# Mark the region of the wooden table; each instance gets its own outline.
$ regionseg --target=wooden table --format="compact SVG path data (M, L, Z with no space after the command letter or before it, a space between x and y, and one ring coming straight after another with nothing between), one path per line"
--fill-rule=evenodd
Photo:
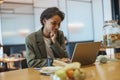
M32 69L34 68L26 68L28 69L23 69L11 71L5 72L0 73L0 80L42 80L40 79L41 77L40 72L37 72L39 71Z
M25 59L26 58L17 58L13 57L9 57L7 58L0 58L0 62L12 62L21 61Z
M86 71L87 78L86 76L86 80L120 80L120 75L119 77L120 73L120 61L116 61L114 62L109 62L106 64L97 63L93 66L87 66L82 68Z
M18 58L12 57L9 57L5 58L0 58L0 62L7 63L7 68L10 69L10 67L15 67L9 64L16 62L20 62L19 64L20 66L19 66L21 69L21 62L23 60L25 60L25 58Z
M120 80L120 60L117 61L108 62L105 64L99 63L95 63L97 64L82 67L83 70L85 70L87 78L86 76L86 80ZM41 75L39 71L35 70L32 68L28 68L26 69L17 70L13 71L5 72L0 73L0 80L53 80L48 76Z

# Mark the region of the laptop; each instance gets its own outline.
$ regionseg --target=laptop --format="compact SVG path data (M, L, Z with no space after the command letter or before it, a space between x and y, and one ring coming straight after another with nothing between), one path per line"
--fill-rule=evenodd
M82 66L87 65L93 64L96 60L99 50L101 46L101 42L88 42L84 43L77 43L75 46L75 47L71 60L71 62L80 62Z

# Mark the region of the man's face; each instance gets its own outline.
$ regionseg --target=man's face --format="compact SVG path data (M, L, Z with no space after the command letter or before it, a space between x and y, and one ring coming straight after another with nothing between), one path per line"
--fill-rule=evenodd
M60 28L61 18L57 15L56 15L51 18L47 20L46 18L44 24L45 26L43 27L47 28L48 31L53 33L57 33L58 29Z

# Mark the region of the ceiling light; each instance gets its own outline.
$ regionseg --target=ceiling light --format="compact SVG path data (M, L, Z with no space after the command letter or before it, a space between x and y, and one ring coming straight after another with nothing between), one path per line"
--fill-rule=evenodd
M0 0L0 4L2 4L4 1L5 0Z

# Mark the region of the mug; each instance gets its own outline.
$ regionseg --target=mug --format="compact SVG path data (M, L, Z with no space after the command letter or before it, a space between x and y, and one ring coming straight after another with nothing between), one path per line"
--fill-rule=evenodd
M51 58L47 58L47 66L52 66L53 62L53 59Z

